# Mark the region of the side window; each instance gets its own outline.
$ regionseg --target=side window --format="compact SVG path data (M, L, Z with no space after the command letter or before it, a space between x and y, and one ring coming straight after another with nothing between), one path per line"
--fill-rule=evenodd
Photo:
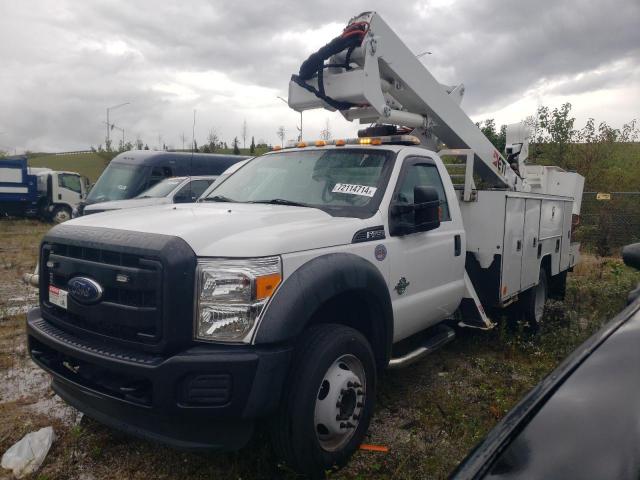
M164 179L172 176L172 172L170 167L153 167L151 173L147 188L151 187L159 182Z
M81 193L81 186L80 177L76 175L60 174L58 177L58 186L64 188L71 190L77 193Z
M192 196L197 198L201 196L204 191L208 188L212 181L213 180L195 180L191 182L191 186Z
M405 167L401 177L401 182L396 190L395 199L399 203L414 204L414 186L429 186L433 187L437 190L441 204L441 221L451 221L449 208L442 181L436 166L430 163L410 163Z
M195 198L196 199L201 196L203 192L207 189L211 182L210 180L195 180L188 183L177 192L174 196L174 198L183 197Z

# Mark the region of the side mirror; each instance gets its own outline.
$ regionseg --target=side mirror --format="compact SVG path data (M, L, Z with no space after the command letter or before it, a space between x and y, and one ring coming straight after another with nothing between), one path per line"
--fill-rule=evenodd
M414 189L414 219L416 231L428 231L440 227L440 202L438 192L434 187L426 186L416 186Z
M416 186L414 189L414 204L396 203L391 205L390 210L390 231L391 235L404 235L412 233L429 231L439 227L440 223L439 214L440 202L437 190L433 187L423 186Z
M637 243L628 245L623 248L622 253L623 260L625 264L636 269L640 270L640 243Z

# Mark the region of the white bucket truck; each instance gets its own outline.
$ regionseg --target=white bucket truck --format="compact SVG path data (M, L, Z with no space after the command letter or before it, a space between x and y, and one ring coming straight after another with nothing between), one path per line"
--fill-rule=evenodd
M509 160L501 155L459 107L463 87L442 87L376 13L365 13L351 20L342 35L308 59L290 83L289 106L299 111L314 108L338 109L346 119L376 124L356 139L301 143L250 160L197 204L169 205L78 218L53 228L43 239L40 260L40 306L28 314L29 347L33 360L53 375L53 388L63 399L97 420L132 433L181 447L237 449L246 444L258 419L268 419L275 449L294 469L313 474L346 462L364 438L372 415L378 375L383 369L401 367L453 339L456 325L488 329L494 324L485 311L519 302L529 322L539 322L548 293L562 290L566 273L578 260L578 245L571 242L572 216L579 214L583 177L553 167L526 166L526 139L519 138L521 128L509 129Z

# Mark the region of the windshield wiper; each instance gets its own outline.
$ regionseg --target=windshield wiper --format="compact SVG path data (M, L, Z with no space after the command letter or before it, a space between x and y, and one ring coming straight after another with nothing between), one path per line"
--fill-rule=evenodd
M203 199L202 200L202 201L209 202L235 202L235 200L229 198L221 195L216 195L212 197L207 197Z
M247 203L251 203L269 204L280 205L293 206L306 207L311 207L310 205L303 203L293 201L279 198L274 198L276 199L262 200L251 201Z

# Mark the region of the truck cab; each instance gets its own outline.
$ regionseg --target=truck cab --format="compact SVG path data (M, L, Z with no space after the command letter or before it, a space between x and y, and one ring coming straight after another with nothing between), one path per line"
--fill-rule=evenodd
M29 347L33 360L53 375L53 389L66 401L103 422L175 445L199 448L237 448L247 443L256 420L272 415L287 422L285 399L327 390L322 402L311 402L319 411L294 429L313 427L309 439L328 449L358 440L354 432L366 428L373 404L376 372L389 366L394 345L441 322L455 313L465 293L465 233L455 192L438 153L413 146L414 138L402 137L388 144L367 138L337 144L287 149L252 159L197 204L166 205L145 209L144 223L135 209L78 218L55 227L43 239L40 261L40 307L28 313ZM327 348L326 339L337 352L318 352L313 357L330 373L316 371L303 382L290 380L307 349ZM320 337L326 343L307 345ZM195 428L207 421L208 429Z
M33 173L36 175L37 179L38 190L41 195L40 206L41 216L52 219L56 223L64 222L72 218L72 212L77 209L79 204L86 199L89 192L90 186L88 178L75 172L63 171L55 171L47 169L32 169Z

